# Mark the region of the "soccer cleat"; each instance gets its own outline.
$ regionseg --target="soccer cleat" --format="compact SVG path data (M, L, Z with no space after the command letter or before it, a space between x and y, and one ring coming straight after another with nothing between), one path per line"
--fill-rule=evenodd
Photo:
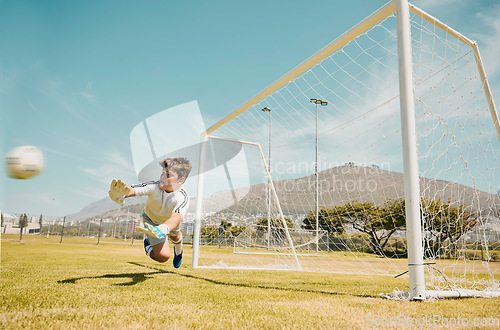
M148 238L146 238L148 237L144 238L144 248L147 255L149 256L151 251L152 251L152 247L150 243Z
M144 233L148 235L156 238L161 239L166 237L166 235L155 226L151 225L147 223L143 223L145 227L140 227L135 229L137 230Z
M181 266L182 260L182 251L178 256L175 252L175 246L174 249L174 253L173 264L174 268L179 268Z

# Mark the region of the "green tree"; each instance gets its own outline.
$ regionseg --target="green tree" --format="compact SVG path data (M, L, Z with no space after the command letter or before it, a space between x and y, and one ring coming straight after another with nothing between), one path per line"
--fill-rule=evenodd
M338 208L343 217L344 221L352 225L354 229L369 235L372 249L375 254L384 255L381 244L383 237L381 237L382 233L380 231L382 224L380 218L380 210L377 206L370 202L361 203L357 201L353 201L345 204Z
M424 230L426 234L425 245L426 257L436 257L448 253L453 254L457 247L458 242L463 235L469 231L481 221L477 215L464 205L453 206L451 202L443 203L440 199L436 200L421 199L421 209L422 221L424 225Z
M4 225L4 217L3 213L0 213L1 215L1 226L3 229Z
M406 219L405 200L402 198L388 199L381 207L379 207L381 219L378 223L379 227L379 230L384 230L385 232L382 238L381 243L382 250L387 244L390 238L396 231L400 230L404 230L406 227ZM378 226L375 224L375 228Z
M39 218L39 224L40 230L39 232L41 235L42 229L43 218L42 213Z
M341 234L345 233L345 229L343 223L342 208L334 207L332 209L328 209L321 207L318 213L318 219L319 229L327 231L329 235L336 234ZM316 230L316 212L311 210L305 218L304 217L302 228L309 230Z
M22 240L23 230L28 224L28 218L26 214L21 214L19 218L20 236L20 241Z
M200 232L200 236L201 238L210 239L214 239L218 237L219 233L219 226L213 225L204 225L203 227L202 225Z
M271 233L275 232L276 234L281 236L286 234L285 233L283 223L281 218L277 218L271 217L270 225L271 231ZM267 234L268 228L268 219L267 217L263 217L258 220L257 225L257 234L260 235ZM289 229L293 228L293 222L290 218L285 218L285 221L288 228Z
M232 226L232 223L229 222L225 220L221 220L220 226L225 230L226 230Z
M240 225L234 225L229 228L229 234L234 237L238 237L246 228L246 226Z
M349 224L356 230L367 235L373 252L379 255L384 255L383 251L388 243L390 238L396 231L404 229L406 225L404 200L400 198L387 201L383 205L379 206L369 202L361 203L357 201L353 201L340 206L335 206L331 209L321 208L318 215L318 222L320 229L328 231L330 236L336 236L345 234L345 225ZM312 230L316 230L316 216L315 211L310 211L306 218L304 218L302 228Z
M373 252L378 255L385 255L383 250L392 235L398 230L404 229L406 225L405 216L405 208L403 199L387 200L383 205L377 206L370 202L361 203L357 201L347 203L340 208L339 212L343 215L344 221L351 224L354 229L366 234L370 237L370 242Z

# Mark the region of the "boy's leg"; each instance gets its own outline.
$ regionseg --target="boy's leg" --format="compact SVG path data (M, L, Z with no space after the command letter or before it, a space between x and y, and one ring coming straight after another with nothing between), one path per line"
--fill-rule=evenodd
M183 237L181 232L180 232L175 236L169 236L174 246L175 255L182 254L182 251Z
M152 259L161 263L163 263L169 260L171 256L170 248L169 245L168 240L163 241L165 242L161 242L154 245L152 245L152 250L149 255Z
M181 234L180 230L176 236L169 236L170 240L171 239L174 246L174 253L173 266L178 269L181 265L182 259L182 252L183 252L182 248L182 244L183 240L182 233Z
M150 242L147 236L144 239L143 244L144 242L144 248L147 255L150 256L151 250L152 252L152 247Z
M171 255L167 237L165 236L162 238L157 238L153 236L146 235L144 242L146 253L150 258L161 263L165 262L169 259ZM153 225L152 221L149 218L146 213L143 213L143 222L146 226L146 224ZM150 243L148 248L146 242ZM142 231L137 228L135 229Z

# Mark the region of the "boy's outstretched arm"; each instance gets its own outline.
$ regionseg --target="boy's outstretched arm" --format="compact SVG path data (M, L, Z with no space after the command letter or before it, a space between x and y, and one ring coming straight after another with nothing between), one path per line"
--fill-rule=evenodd
M124 196L124 198L130 197L134 197L136 196L135 189L132 187L130 187L130 189L129 193Z
M171 216L164 224L169 227L169 232L174 229L178 226L182 219L182 215L180 213L172 212Z

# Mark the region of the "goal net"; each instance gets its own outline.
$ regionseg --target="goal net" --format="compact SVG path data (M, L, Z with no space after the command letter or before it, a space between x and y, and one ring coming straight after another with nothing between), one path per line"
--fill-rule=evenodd
M201 152L202 159L213 157L221 147L215 140L231 145L239 145L239 153L232 159L200 175L201 189L198 195L199 249L195 249L194 265L200 267L284 269L305 271L406 276L409 266L406 226L404 174L398 63L398 49L395 6L390 2L378 11L311 57L205 132L209 153ZM500 160L500 125L476 44L410 4L411 49L420 199L421 234L425 269L425 287L430 291L454 290L459 295L493 295L500 290Z

